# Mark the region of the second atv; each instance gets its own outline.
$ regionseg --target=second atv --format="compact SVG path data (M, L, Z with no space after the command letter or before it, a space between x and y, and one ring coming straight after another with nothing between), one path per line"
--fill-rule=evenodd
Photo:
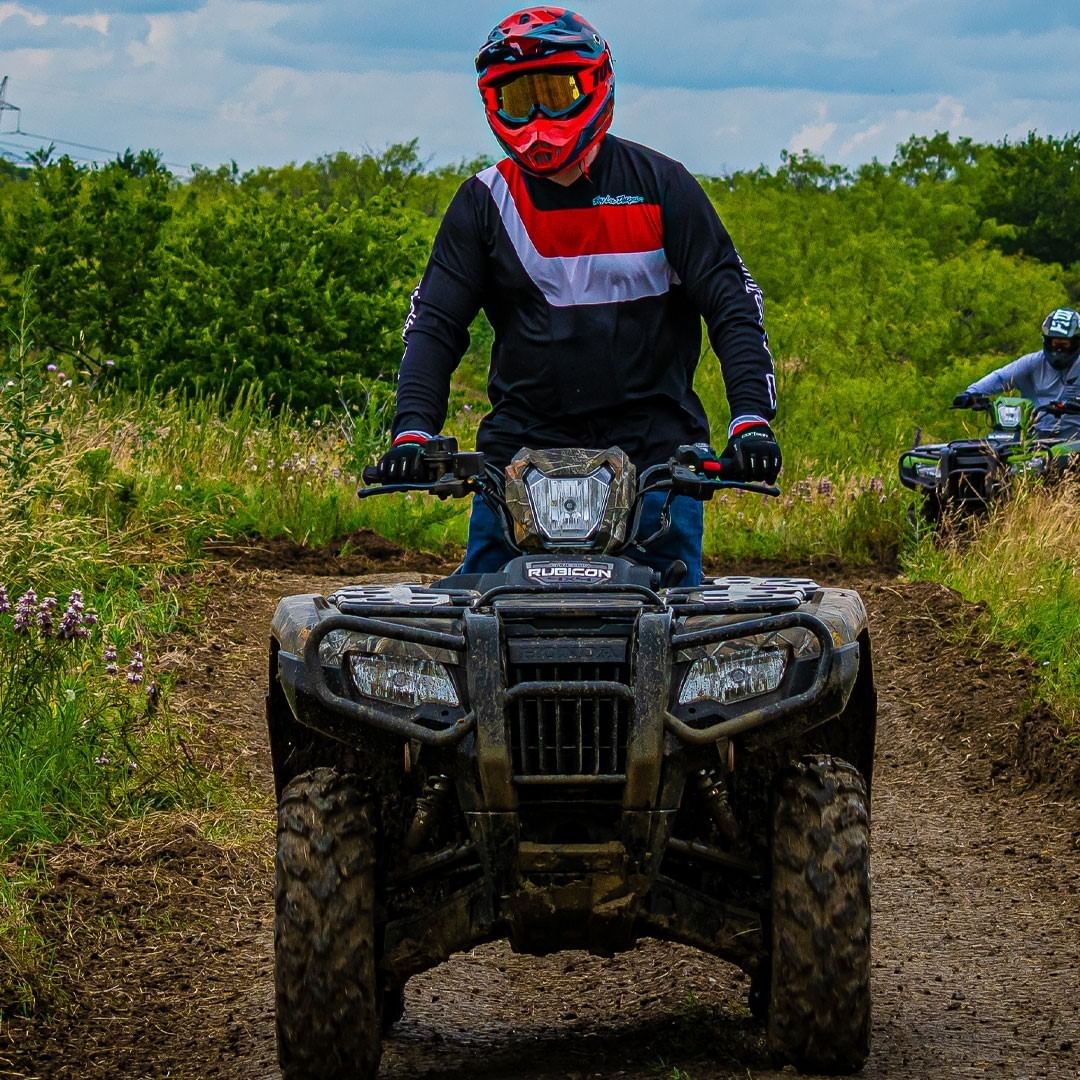
M926 521L935 525L947 518L963 519L983 512L1008 494L1018 477L1029 475L1050 478L1061 476L1069 464L1080 459L1080 440L1039 432L1034 422L1042 415L1059 417L1080 415L1080 400L1056 401L1037 407L1027 399L1011 395L972 395L969 408L990 417L991 429L985 436L942 443L918 444L899 456L900 483L921 495L921 512Z

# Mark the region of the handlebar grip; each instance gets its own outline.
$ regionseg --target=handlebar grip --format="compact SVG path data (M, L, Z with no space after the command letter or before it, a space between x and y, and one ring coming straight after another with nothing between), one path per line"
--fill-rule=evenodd
M381 478L377 466L370 465L363 468L361 475L361 479L365 485L371 485L378 484Z
M722 476L725 470L724 464L721 460L707 459L702 462L702 470L707 476L718 477Z

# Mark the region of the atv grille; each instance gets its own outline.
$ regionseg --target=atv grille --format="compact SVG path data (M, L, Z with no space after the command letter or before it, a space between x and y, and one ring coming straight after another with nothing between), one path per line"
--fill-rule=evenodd
M514 780L524 784L564 783L620 783L625 780L627 744L631 704L627 697L606 693L591 684L608 683L630 684L628 666L620 663L553 663L511 665L511 686L526 683L558 684L556 692L517 697L508 704L507 711Z

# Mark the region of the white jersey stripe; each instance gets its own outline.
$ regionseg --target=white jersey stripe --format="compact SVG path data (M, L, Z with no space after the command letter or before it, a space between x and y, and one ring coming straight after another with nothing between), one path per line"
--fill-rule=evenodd
M509 238L527 274L553 307L566 307L628 301L665 294L678 279L662 248L644 252L552 257L540 255L529 235L506 182L496 165L477 174L477 178L489 188Z

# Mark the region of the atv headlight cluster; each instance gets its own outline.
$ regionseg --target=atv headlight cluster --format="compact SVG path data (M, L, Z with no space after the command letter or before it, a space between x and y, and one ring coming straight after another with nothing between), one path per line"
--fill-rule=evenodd
M602 466L590 475L578 477L555 477L546 475L538 469L532 469L525 475L525 486L537 529L544 538L550 541L582 541L590 539L600 526L611 488L613 473L607 466Z
M782 680L787 666L789 651L786 647L758 647L747 641L728 642L711 654L694 660L684 677L677 701L681 705L703 700L715 701L725 704L768 693L776 689Z
M320 660L324 665L341 667L352 690L358 695L408 707L429 703L457 706L461 703L447 665L435 659L407 657L374 651L380 638L342 630L333 630L324 637L319 645Z
M348 653L346 657L351 682L359 694L396 704L408 706L430 703L458 706L460 701L446 666L436 661L385 656Z

